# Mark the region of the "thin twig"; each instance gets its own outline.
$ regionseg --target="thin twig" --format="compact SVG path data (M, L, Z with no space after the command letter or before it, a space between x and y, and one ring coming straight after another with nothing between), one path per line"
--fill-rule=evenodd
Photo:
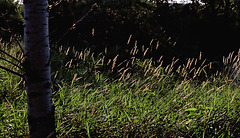
M12 36L14 37L17 43L19 48L20 48L22 53L24 53L24 51L20 43L17 39L16 35Z
M0 68L6 70L6 71L18 76L24 78L24 75L21 74L11 70L7 68L0 65Z
M49 10L53 9L51 8L56 6L59 5L62 1L63 0L58 0L60 1L55 2L54 1L52 5L49 5Z
M16 64L8 60L1 57L0 58L0 59L5 61L17 67L22 70L24 69L22 68Z
M19 60L11 55L5 52L4 50L0 49L0 53L1 52L15 60L20 63L20 60Z
M91 5L91 9L81 18L73 23L71 27L60 37L56 43L57 43L62 40L64 36L68 34L71 30L75 29L76 25L80 22L82 22L85 17L89 15L89 12L90 14L93 10L93 8L98 4L96 3L95 3Z

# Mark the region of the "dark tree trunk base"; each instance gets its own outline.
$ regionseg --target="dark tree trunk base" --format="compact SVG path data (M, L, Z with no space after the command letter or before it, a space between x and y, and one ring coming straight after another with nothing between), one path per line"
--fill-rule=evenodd
M30 128L30 136L33 138L54 138L56 137L55 128L54 113L54 109L55 109L53 106L52 110L53 111L46 116L37 118L34 118L29 115L28 116L28 120Z

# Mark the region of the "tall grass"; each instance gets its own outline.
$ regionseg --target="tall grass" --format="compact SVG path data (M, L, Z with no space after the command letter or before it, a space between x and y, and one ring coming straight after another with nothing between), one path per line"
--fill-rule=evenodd
M10 137L8 136L17 137L22 136L27 134L28 132L27 119L27 114L26 112L27 108L26 99L25 101L26 94L24 90L23 81L23 79L19 77L14 75L6 70L0 69L0 99L1 103L0 114L1 119L0 124L0 135L3 137ZM21 53L21 49L13 44L9 43L11 44L0 44L0 49L4 51L10 55L6 55L4 52L0 52L0 65L20 74L24 71L21 70L19 59L20 61L24 53Z
M128 60L119 61L120 54L111 59L106 58L105 54L95 55L89 50L78 51L74 48L59 47L52 50L52 58L53 96L56 109L56 127L58 137L236 137L240 136L239 123L240 90L238 87L238 66L239 58L232 53L227 57L223 59L224 63L222 69L212 74L208 74L212 67L212 62L209 63L200 56L196 59L191 58L182 64L177 66L178 59L173 59L171 64L164 66L162 58L156 61L152 59L136 58L138 48L133 49ZM6 79L1 78L2 84L10 85L10 81L20 91L21 95L17 96L13 93L9 92L9 98L2 99L1 116L2 118L0 126L1 130L1 135L8 137L13 136L27 136L26 108L25 91L18 85L19 81L12 81L17 77L11 77L12 75L1 70ZM11 92L12 88L4 86L6 90ZM144 55L147 53L147 49L142 49Z

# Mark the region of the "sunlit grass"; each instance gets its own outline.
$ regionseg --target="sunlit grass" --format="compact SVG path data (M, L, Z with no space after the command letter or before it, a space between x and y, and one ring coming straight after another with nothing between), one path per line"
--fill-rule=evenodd
M0 135L3 137L10 137L8 136L16 137L20 137L28 134L27 117L27 113L26 94L24 90L23 83L23 79L6 71L2 69L0 69L0 99L1 103L0 114L1 119L0 124ZM0 48L13 57L8 56L0 51L0 65L20 74L22 73L22 70L16 66L20 66L20 63L13 58L20 59L21 59L22 55L21 51L19 47L14 46L14 44L6 45L8 44L0 44ZM9 61L2 60L5 59Z
M174 66L179 61L175 58L169 66L162 66L162 59L159 59L156 64L152 59L138 59L134 57L134 51L128 61L118 62L118 56L112 59L107 59L104 54L95 55L89 50L84 50L79 52L75 49L61 47L57 49L52 49L52 67L53 89L53 98L56 108L55 114L56 120L56 129L58 137L161 137L236 137L240 136L239 123L240 88L238 87L237 70L236 64L239 60L232 54L228 57L224 59L225 65L223 70L210 75L206 72L211 68L211 63L205 63L206 61L200 58L186 60L186 63L180 66ZM6 91L7 96L1 91L2 100L1 105L1 121L0 125L1 131L0 135L7 137L12 136L28 136L26 97L24 89L19 83L20 79L5 71L1 70L0 89ZM228 69L231 65L236 66L233 71ZM10 64L4 63L7 67Z

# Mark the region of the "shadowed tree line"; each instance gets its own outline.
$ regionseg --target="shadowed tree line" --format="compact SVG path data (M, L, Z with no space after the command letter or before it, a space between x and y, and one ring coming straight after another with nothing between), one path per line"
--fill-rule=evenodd
M14 36L19 35L23 35L23 10L22 6L21 6L16 3L14 3L14 0L1 0L0 3L0 41L3 42L7 42L11 41Z
M50 6L49 5L50 14L50 40L53 45L57 44L60 45L74 46L79 49L83 49L89 47L96 53L102 52L107 48L110 57L120 53L120 58L127 58L131 49L136 45L141 49L144 44L144 49L149 48L150 54L145 56L150 56L158 59L160 55L164 55L165 59L171 61L172 57L197 57L202 50L203 55L211 60L219 60L233 50L237 51L239 47L239 42L237 38L240 34L239 24L240 2L231 0L200 0L202 1L193 0L191 4L177 4L169 3L165 0L154 0L150 1L138 0L97 0L81 1L71 0L67 1L53 0L49 0ZM21 6L12 3L14 1L0 1L1 13L0 21L1 27L0 34L3 41L8 41L16 34L22 35L23 28L22 21L22 11Z

